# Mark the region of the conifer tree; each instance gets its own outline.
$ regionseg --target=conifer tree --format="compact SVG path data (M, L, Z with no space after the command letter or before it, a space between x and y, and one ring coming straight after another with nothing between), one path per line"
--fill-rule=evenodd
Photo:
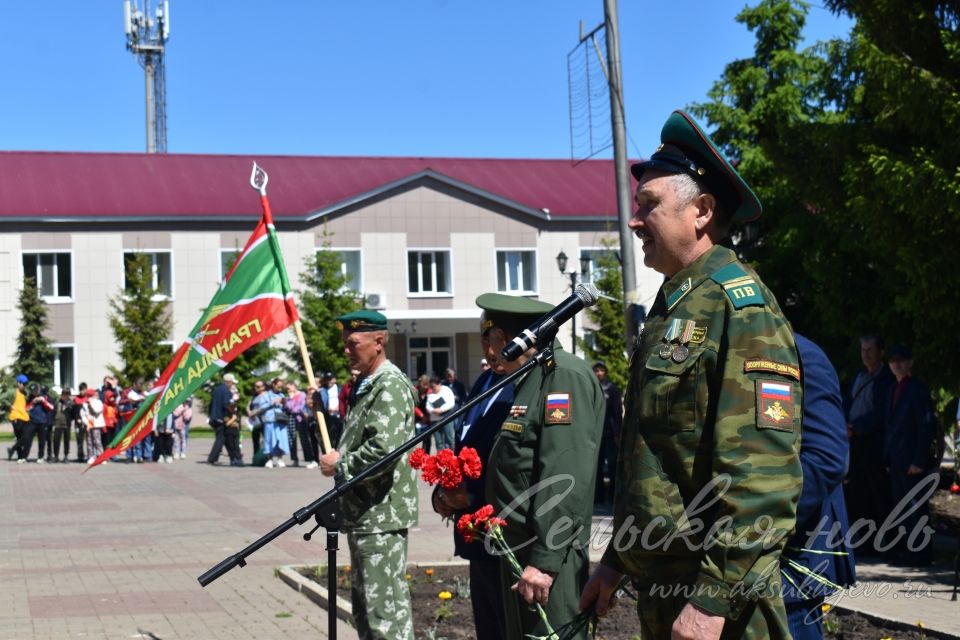
M316 373L328 371L335 373L340 381L348 377L348 362L343 352L341 333L335 326L335 317L361 308L361 293L347 288L348 278L341 272L341 259L338 253L330 250L331 233L323 231L321 249L305 260L306 270L300 274L305 287L300 293L299 309L303 333L311 363ZM298 345L294 342L286 352L287 358L295 371L302 371L301 357Z
M170 339L172 325L166 300L156 298L156 291L153 285L151 261L146 253L135 253L126 263L126 288L108 302L112 311L108 318L117 342L119 356L124 365L108 367L124 387L137 380L146 382L158 375L169 362L172 354L171 346L162 342Z
M51 340L44 334L49 326L46 305L40 297L34 279L29 277L24 279L24 284L18 299L18 308L21 319L21 327L17 339L16 357L12 367L15 375L22 373L32 381L37 381L45 384L53 381L53 364L56 353Z
M608 378L621 389L624 389L628 379L628 362L624 348L626 324L622 301L601 297L596 304L585 311L588 319L597 327L594 333L595 342L593 349L583 341L578 341L589 361L603 360L607 367ZM613 242L604 240L603 246L611 250L603 252L595 263L595 270L600 275L594 278L594 283L601 292L611 292L615 295L622 291L622 283L621 266L616 252L612 250Z

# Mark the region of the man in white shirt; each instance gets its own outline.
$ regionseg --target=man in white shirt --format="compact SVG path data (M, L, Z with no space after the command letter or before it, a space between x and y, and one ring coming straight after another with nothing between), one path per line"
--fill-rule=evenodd
M452 389L444 385L438 377L430 377L429 385L430 385L426 400L426 409L430 417L430 422L435 423L440 421L446 413L456 408L456 399ZM453 449L455 442L455 427L452 420L440 430L433 434L438 453L443 447Z

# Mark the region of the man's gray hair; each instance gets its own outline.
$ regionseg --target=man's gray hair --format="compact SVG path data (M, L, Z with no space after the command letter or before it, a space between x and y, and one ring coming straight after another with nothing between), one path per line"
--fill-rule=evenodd
M669 179L673 187L681 208L687 206L694 199L704 192L700 184L690 176L684 173L678 173L670 176Z

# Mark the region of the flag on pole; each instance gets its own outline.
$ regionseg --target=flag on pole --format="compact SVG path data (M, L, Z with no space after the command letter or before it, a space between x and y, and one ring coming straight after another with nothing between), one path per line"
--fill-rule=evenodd
M178 406L198 388L244 351L288 327L299 318L281 254L265 189L266 175L255 163L251 183L260 190L263 213L259 223L205 311L158 379L146 393L146 398L124 428L113 439L107 449L87 469L124 452L147 436Z

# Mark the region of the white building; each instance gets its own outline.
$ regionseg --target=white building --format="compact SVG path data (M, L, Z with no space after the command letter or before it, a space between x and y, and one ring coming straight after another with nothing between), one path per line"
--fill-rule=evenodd
M12 363L20 322L15 303L25 275L34 276L49 310L50 334L59 351L54 382L75 387L80 380L98 384L110 365L120 365L108 319L108 300L123 289L125 257L138 251L150 254L157 287L169 301L173 322L172 344L180 344L209 302L233 253L241 249L260 215L259 198L248 182L254 158L270 174L268 192L291 285L298 290L305 259L321 247L325 231L354 287L389 318L392 332L389 357L412 377L453 366L467 382L479 373L478 311L473 302L481 292L499 291L557 303L569 294L571 278L558 272L556 256L562 251L570 257L568 270L580 271L580 258L594 258L605 238L618 241L613 161L517 160L482 159L172 155L77 153L0 152L0 365ZM641 303L649 308L661 277L643 267L637 243ZM570 347L570 328L565 326L558 335L566 349Z

